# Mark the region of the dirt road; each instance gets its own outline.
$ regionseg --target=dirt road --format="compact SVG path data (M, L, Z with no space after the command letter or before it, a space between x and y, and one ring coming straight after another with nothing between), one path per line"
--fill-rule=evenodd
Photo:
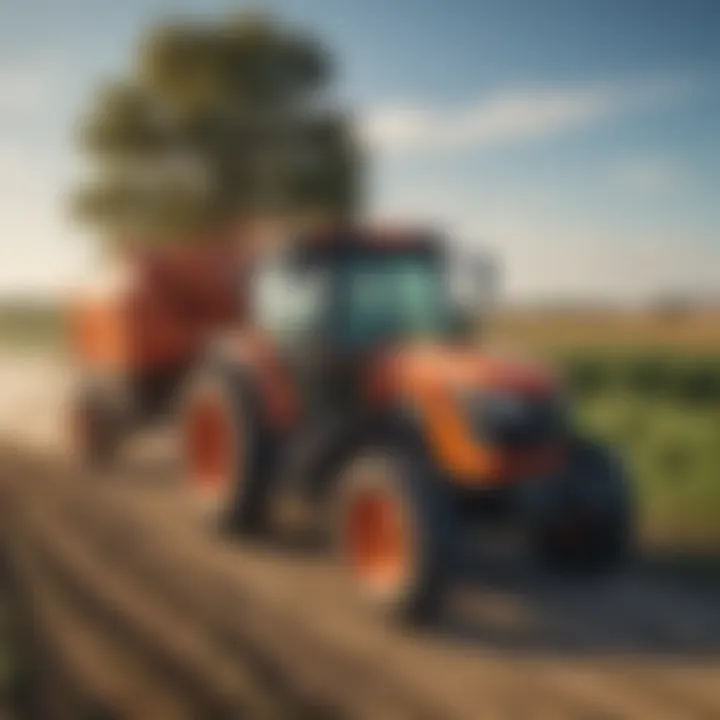
M200 511L177 479L168 437L147 438L115 471L91 478L77 469L61 450L57 410L65 374L33 380L41 362L19 369L0 363L0 391L12 388L15 407L0 417L0 432L9 439L0 456L1 519L21 576L36 589L31 599L39 627L46 627L68 681L93 678L82 687L99 707L115 707L121 717L188 717L202 707L204 717L549 718L720 718L720 591L687 587L634 572L603 581L576 583L545 577L518 558L501 561L482 552L472 557L467 578L458 588L439 627L422 633L393 629L364 611L335 563L296 532L281 533L272 542L255 546L218 539L205 525Z

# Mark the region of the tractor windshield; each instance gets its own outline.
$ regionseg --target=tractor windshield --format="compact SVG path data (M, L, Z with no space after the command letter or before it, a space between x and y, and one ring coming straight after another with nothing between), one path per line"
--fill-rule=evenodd
M434 257L399 253L353 258L345 269L338 331L344 344L355 347L363 347L402 338L435 338L447 335L451 330L452 320L443 268Z

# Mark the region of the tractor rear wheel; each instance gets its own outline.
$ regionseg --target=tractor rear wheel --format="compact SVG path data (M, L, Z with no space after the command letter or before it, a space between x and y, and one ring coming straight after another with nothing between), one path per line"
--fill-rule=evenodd
M192 379L183 399L181 413L181 445L185 475L189 485L201 502L213 521L220 529L231 532L255 533L263 530L266 523L268 499L268 473L262 459L263 439L257 411L243 377L236 368L215 366L204 368Z
M440 610L450 576L453 526L448 499L442 485L416 453L400 448L383 449L364 451L353 457L340 475L333 505L333 525L335 545L341 560L362 594L372 606L404 622L423 624L433 620Z

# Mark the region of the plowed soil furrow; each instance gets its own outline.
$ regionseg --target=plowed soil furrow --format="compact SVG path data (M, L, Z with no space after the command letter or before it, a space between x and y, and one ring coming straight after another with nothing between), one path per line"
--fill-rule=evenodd
M62 587L72 601L88 617L94 619L113 636L122 638L135 649L136 653L160 671L210 717L229 717L236 708L257 718L281 716L276 695L241 663L231 663L218 652L192 621L178 615L126 575L93 552L94 545L75 536L72 527L49 512L37 512L32 519L37 553L43 561L46 575Z
M38 707L40 717L56 717L71 708L69 717L99 717L151 719L165 717L189 718L177 693L160 690L154 668L141 665L140 660L125 643L107 636L107 627L101 623L90 623L82 608L50 577L35 546L36 538L26 538L15 546L14 561L19 578L33 592L28 598L35 626L33 630L41 640L42 663L52 675L51 683L62 687L62 694L53 700L53 693L45 693L43 686L37 689L37 701L45 695L52 704Z
M353 599L342 593L336 582L320 606L315 590L329 579L326 571L320 582L296 582L281 569L269 574L265 565L270 558L253 558L236 547L230 555L214 541L203 547L209 538L188 533L194 518L188 518L184 527L161 516L157 508L146 506L126 515L113 517L120 524L111 528L111 512L87 513L85 520L95 524L94 537L105 536L127 548L127 528L123 529L123 518L132 517L132 535L138 541L136 547L151 546L159 555L157 563L152 562L152 550L145 551L134 561L136 569L145 564L147 582L156 585L159 592L170 590L177 597L183 593L179 585L187 578L187 566L195 568L194 583L184 589L197 592L202 586L199 612L209 613L215 623L224 616L220 606L225 598L237 612L235 618L244 614L256 629L260 620L257 610L248 608L247 596L261 598L265 610L276 607L275 618L263 639L267 646L272 636L280 638L285 651L302 648L309 664L322 669L327 677L334 678L333 689L341 689L344 696L350 698L360 689L352 705L362 708L374 693L380 692L387 703L400 692L399 706L414 717L446 717L456 700L458 691L453 680L462 680L464 697L476 696L478 704L492 697L501 703L516 704L516 678L499 678L487 668L488 663L465 663L458 673L447 673L444 690L433 687L431 696L418 679L436 672L437 658L432 646L419 646L409 638L397 637L389 644L387 632L377 632L377 623L358 627L369 620L360 613L349 622L344 607L353 605ZM535 696L545 696L545 707L553 707L556 715L577 716L588 704L573 691L549 693L539 686ZM114 495L109 504L116 510L123 506L123 499ZM174 558L181 564L173 569L173 551L182 553ZM527 669L528 682L533 683L534 671ZM297 640L298 629L310 628ZM319 643L323 653L310 652ZM221 602L209 602L209 597L218 598ZM326 602L335 595L337 603Z
M94 504L83 502L83 492L63 487L61 492L54 492L51 502L62 509L73 528L80 528L118 574L127 570L139 581L146 592L179 610L213 642L238 656L251 654L255 665L267 668L277 688L284 680L273 665L284 665L285 673L296 679L305 693L315 687L314 694L320 697L336 696L347 712L366 708L369 717L372 708L392 709L392 716L442 717L443 709L432 710L432 698L420 703L423 693L410 686L403 688L390 675L378 670L376 658L358 657L343 647L339 653L334 642L325 640L322 633L307 627L307 619L297 616L283 599L262 592L256 583L235 582L221 567L220 572L206 556L195 557L183 551L187 543L186 532L177 532L178 526L146 517L144 512L128 513L121 499L104 497L107 502L103 505L100 491Z
M166 592L190 602L197 622L201 618L225 635L229 632L231 617L245 616L253 619L253 626L258 627L258 610L248 606L247 597L238 592L238 583L225 585L224 591L210 592L210 588L217 587L218 575L212 573L211 562L205 562L203 569L194 576L198 582L182 585L182 581L188 578L185 564L192 558L190 566L201 567L202 553L193 558L194 553L187 547L178 566L173 568L169 548L181 548L189 542L160 519L151 524L156 536L155 548L159 553L159 558L153 558L150 552L138 552L133 561L136 571L142 570L146 583L160 593ZM605 708L610 715L614 709L636 707L648 711L652 709L655 717L674 717L667 710L667 705L654 707L648 703L628 701L619 690L625 684L620 677L614 693L608 696L596 677L597 669L589 671L582 666L553 672L546 668L517 668L517 674L504 690L496 678L490 686L494 673L484 674L482 681L477 672L486 663L478 664L474 668L464 668L461 677L465 675L465 694L470 687L477 691L477 702L482 702L484 696L502 694L510 704L519 679L527 687L534 687L533 698L545 697L545 706L555 708L556 713L567 712L568 717L576 716L586 710L591 699L596 711ZM354 682L365 688L365 694L378 683L370 681L358 658L364 655L388 678L395 675L377 658L387 654L380 641L371 646L366 635L359 644L360 637L348 629L347 621L333 622L332 611L328 610L324 618L326 628L332 635L327 644L340 643L342 651L332 664L335 669L347 665ZM120 539L119 545L126 545L127 529L123 529L122 522L116 528L107 522L108 513L92 513L87 518L96 525L93 536L97 541L103 535L110 544ZM278 635L282 636L287 650L294 632L280 620L271 625ZM139 546L148 544L149 517L144 532L137 523L132 529ZM409 682L415 683L421 665L419 657L414 657ZM256 592L261 593L262 581L252 583ZM407 663L407 659L398 654L396 665ZM308 620L307 616L292 623L296 626ZM410 692L404 708L412 707ZM414 716L420 716L421 709L416 707ZM220 601L208 602L208 595ZM98 518L106 518L99 527ZM429 706L425 704L424 712L429 713ZM197 542L192 542L192 547L197 549ZM195 598L187 596L194 591ZM536 682L539 675L542 679L541 683Z
M214 716L237 717L277 713L297 717L422 718L720 718L720 597L717 593L632 574L594 585L572 585L543 577L521 566L481 570L460 589L441 625L427 632L402 632L366 612L334 563L321 553L300 547L298 536L289 534L262 544L219 539L206 525L187 492L179 485L164 450L153 452L151 443L148 453L129 459L111 473L92 477L77 471L60 455L5 451L0 456L0 521L6 524L4 537L22 537L36 575L27 577L27 584L47 583L54 593L47 602L87 641L89 664L114 668L100 697L124 697L138 674L122 670L136 656L146 662L148 685L168 690L160 695L185 707L206 707ZM181 712L165 704L166 717L181 717Z
M543 662L528 671L530 676L527 680L529 686L542 684L533 695L540 697L553 687L553 703L561 704L561 698L575 713L579 712L578 702L586 704L597 688L597 697L593 703L596 710L604 707L611 714L624 707L634 707L654 716L676 716L679 710L691 711L701 716L707 707L696 701L696 696L689 697L681 692L677 698L665 685L659 693L655 682L642 683L638 675L633 673L636 666L631 659L622 664L616 659L598 663L579 662L572 665ZM562 616L571 625L575 624L575 632L591 636L596 632L598 623L612 626L613 615L599 611L594 618L590 613L573 613L573 604L567 604L563 609ZM480 689L477 676L482 664L475 658L474 668L470 669L466 666L462 669L468 672L468 685ZM613 598L613 593L598 596L594 588L596 599L608 599L615 608L622 608L629 603L627 597ZM588 596L587 590L578 589L570 598L571 602L579 601ZM418 656L423 652L415 645L411 650L415 657L409 666L419 668ZM512 695L522 669L517 666L515 677L506 691ZM608 675L613 689L612 693L604 692L603 674ZM644 608L636 607L634 615L642 620ZM244 575L251 575L251 568L244 562ZM664 616L661 620L668 624L674 621L673 617ZM625 664L627 671L616 672L618 665ZM338 627L349 627L353 624L340 621ZM493 682L493 694L497 693L499 682ZM635 637L628 645L632 646L641 642ZM659 622L656 627L663 633L664 625ZM332 616L326 616L327 624L332 623ZM489 678L495 677L497 673L489 672ZM633 596L632 582L628 589ZM395 642L399 650L403 643ZM717 710L714 704L709 712ZM256 581L261 584L262 580L259 576ZM541 683L536 682L536 678L542 678Z

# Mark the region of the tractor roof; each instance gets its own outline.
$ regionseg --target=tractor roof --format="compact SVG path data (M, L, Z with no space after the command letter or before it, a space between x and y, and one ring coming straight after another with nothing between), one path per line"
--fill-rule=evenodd
M413 252L437 253L441 245L437 233L426 228L379 225L369 225L342 229L335 228L309 232L299 238L297 244L305 250L344 254L348 252L388 252L392 253Z

